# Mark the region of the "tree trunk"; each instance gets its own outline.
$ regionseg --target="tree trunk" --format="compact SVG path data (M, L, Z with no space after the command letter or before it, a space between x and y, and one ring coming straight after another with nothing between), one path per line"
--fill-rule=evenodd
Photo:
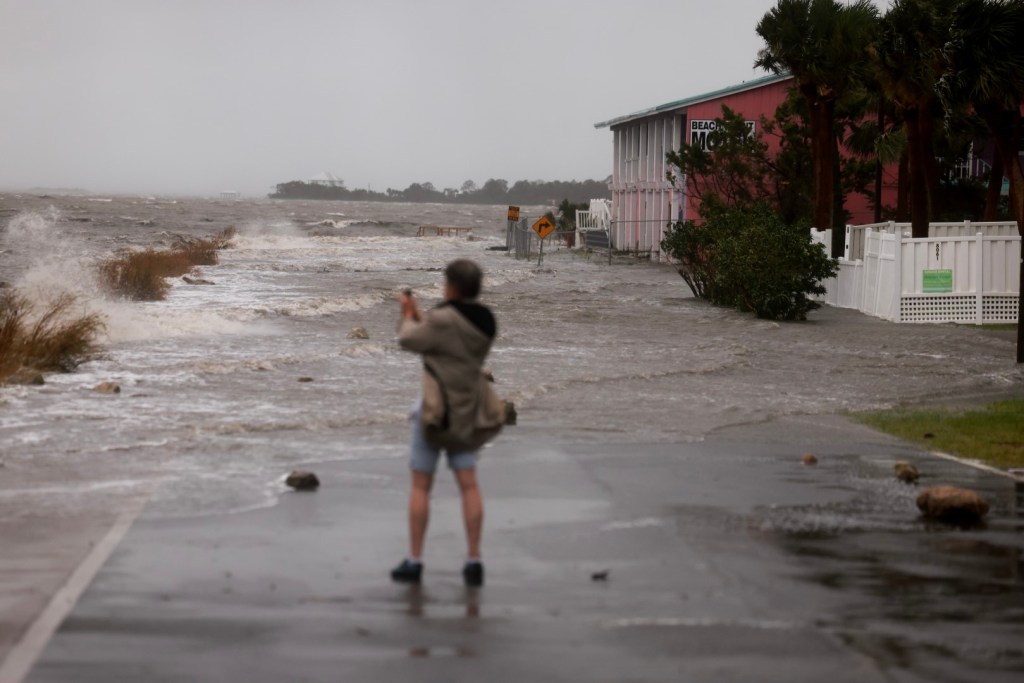
M1021 130L1021 118L1019 110L1009 111L989 111L979 107L978 111L992 132L997 152L1003 158L1004 171L1009 179L1009 208L1011 216L1016 222L1024 247L1024 175L1018 150ZM1024 286L1024 249L1022 252L1019 282L1016 362L1024 364Z
M839 138L834 132L831 141L833 201L832 224L831 256L836 259L845 255L845 230L846 222L845 199L842 186L842 177L840 165L839 144Z
M1024 174L1017 149L1017 138L1000 140L997 136L997 141L1009 179L1009 205L1011 215L1015 221L1024 246ZM1017 363L1024 363L1024 249L1022 249L1022 257L1019 267L1018 312L1017 331L1017 346L1016 359ZM1016 118L1019 128L1019 113Z
M905 115L905 123L907 134L909 155L910 195L912 234L913 238L928 238L930 200L923 137L921 133L920 112L914 108L907 108Z
M835 103L833 99L824 98L819 101L820 112L819 119L820 130L817 136L822 160L819 170L821 175L816 184L816 220L822 229L832 228L834 221L834 208L835 190L834 183L836 148L834 126L834 113Z
M935 156L934 143L934 114L931 108L931 104L925 104L919 109L920 151L928 194L928 220L938 214L938 204L940 193L940 168Z
M908 150L904 149L900 156L898 169L897 194L896 221L901 222L906 222L910 219L909 200L910 189L909 172L909 154Z
M882 195L883 173L883 166L876 152L875 176L874 181L874 223L880 223L882 218ZM880 100L878 105L877 120L878 135L881 135L884 129L885 120L884 111L884 100Z
M1001 195L1002 183L1004 175L1004 169L1003 158L997 149L993 155L993 161L990 173L986 197L986 203L982 220L989 222L998 220L998 206Z
M831 141L834 136L833 125L834 102L826 98L819 97L815 85L800 85L801 92L807 102L812 142L811 146L814 183L814 200L812 220L814 228L824 230L832 227L833 207L833 179L832 148Z

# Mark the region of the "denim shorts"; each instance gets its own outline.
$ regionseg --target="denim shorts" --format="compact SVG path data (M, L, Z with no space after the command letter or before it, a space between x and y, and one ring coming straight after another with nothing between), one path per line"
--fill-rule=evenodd
M410 467L413 471L432 474L436 471L438 461L440 457L441 449L434 447L427 442L421 422L421 405L418 401L410 415L411 435L411 444ZM470 470L475 468L477 457L475 452L446 453L449 468L453 470Z

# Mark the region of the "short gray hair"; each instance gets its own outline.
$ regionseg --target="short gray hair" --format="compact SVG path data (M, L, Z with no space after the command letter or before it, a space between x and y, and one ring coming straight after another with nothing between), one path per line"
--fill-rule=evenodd
M468 259L458 259L449 263L444 270L446 282L453 286L459 294L460 298L473 299L479 295L482 285L483 273L480 267L474 262Z

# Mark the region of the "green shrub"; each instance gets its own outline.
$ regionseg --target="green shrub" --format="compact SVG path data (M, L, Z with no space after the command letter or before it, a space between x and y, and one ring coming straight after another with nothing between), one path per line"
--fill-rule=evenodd
M808 312L820 306L809 296L825 294L821 281L836 274L837 262L827 256L822 246L813 242L808 229L786 225L769 206L761 203L727 207L720 202L705 200L702 206L705 221L699 225L691 221L674 224L663 240L662 247L678 264L680 274L695 295L716 304L753 312L763 319L804 320Z

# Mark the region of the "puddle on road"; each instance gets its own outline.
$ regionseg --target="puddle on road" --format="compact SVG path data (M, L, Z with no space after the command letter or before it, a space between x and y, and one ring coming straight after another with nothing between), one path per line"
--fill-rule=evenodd
M761 504L751 508L689 505L675 507L670 518L677 534L692 543L731 553L726 563L742 573L744 566L760 567L759 572L768 571L779 595L806 600L804 616L783 624L795 629L803 620L872 659L883 670L913 669L917 674L941 680L977 680L979 670L1006 675L1024 668L1024 484L954 464L925 461L928 484L954 483L974 489L992 503L986 523L969 529L925 521L916 507L916 497L925 486L908 486L893 479L890 459L849 455L829 459L830 470L802 471L803 481L789 481L771 491L792 503ZM667 619L624 620L619 626L708 627L729 625L700 618ZM778 561L763 550L767 547L781 550ZM755 622L735 626L766 627ZM758 581L758 572L747 578Z
M800 562L799 578L825 588L840 601L820 625L842 641L871 657L884 669L908 668L945 674L962 673L965 681L973 679L977 671L1017 672L1024 663L1024 536L1021 521L1024 516L1024 483L1011 484L994 476L974 487L994 503L986 523L970 529L928 522L916 514L916 508L899 504L902 498L915 496L920 489L908 487L893 497L886 481L873 485L873 493L851 503L760 510L760 524L752 520L757 532L773 537L781 548Z

